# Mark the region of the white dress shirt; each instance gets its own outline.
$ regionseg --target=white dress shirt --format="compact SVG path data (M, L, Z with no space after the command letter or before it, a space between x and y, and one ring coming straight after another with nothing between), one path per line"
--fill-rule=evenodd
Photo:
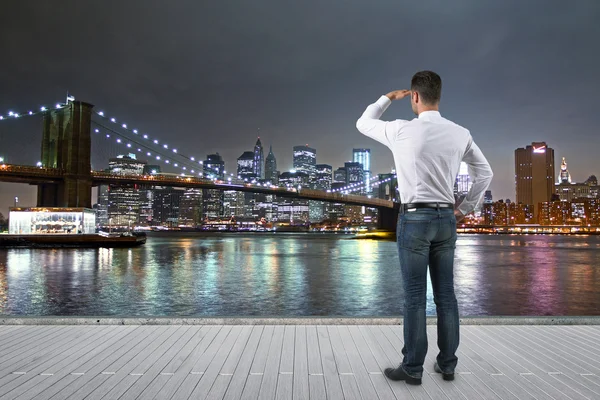
M374 139L390 148L394 157L401 203L427 203L434 202L455 203L454 192L454 185L462 160L468 165L473 184L467 195L457 208L465 215L473 211L480 202L493 177L491 167L483 154L473 140L468 130L442 117L438 111L423 111L417 118L410 120L380 121L380 117L392 102L387 96L382 96L376 103L369 105L356 124L358 130L365 135Z

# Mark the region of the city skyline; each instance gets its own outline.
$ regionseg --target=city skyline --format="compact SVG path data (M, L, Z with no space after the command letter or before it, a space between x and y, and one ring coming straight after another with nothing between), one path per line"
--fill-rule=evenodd
M599 12L596 2L581 0L575 8L557 1L506 2L491 5L475 1L436 6L382 1L365 13L362 2L350 1L342 8L320 4L318 21L311 18L317 3L240 5L227 12L222 4L209 9L200 5L173 4L167 11L146 7L144 2L121 4L79 4L57 12L52 4L40 4L33 8L17 2L8 4L3 15L10 16L0 26L0 40L7 53L1 83L0 115L12 109L25 110L47 100L62 101L67 91L115 114L202 157L219 151L231 170L234 160L248 147L245 143L255 138L258 127L265 147L271 143L281 170L289 169L293 157L287 149L304 142L319 150L319 160L336 168L349 161L351 148L371 147L373 174L390 171L394 164L389 150L357 133L354 125L364 108L389 90L407 88L412 73L423 68L438 71L444 81L441 114L469 128L496 173L491 186L495 198L515 198L514 161L508 153L527 143L543 141L555 149L556 157L572 159L569 171L574 182L583 182L589 175L600 175L593 144L596 132L600 117L595 113L598 55L589 51L600 31L596 22ZM0 211L12 205L14 195L30 206L35 198L33 187L0 183ZM27 123L23 128L12 122L0 127L0 141L25 134L41 135L41 123ZM39 158L39 147L36 143L24 150L17 145L6 149L31 164ZM384 119L413 118L408 102L398 102L384 114ZM91 29L80 16L94 14L98 24L111 29ZM47 36L69 38L59 47L47 47ZM397 25L397 15L411 15L405 24ZM419 29L424 20L431 29ZM86 57L78 56L86 48ZM209 33L219 31L218 38Z

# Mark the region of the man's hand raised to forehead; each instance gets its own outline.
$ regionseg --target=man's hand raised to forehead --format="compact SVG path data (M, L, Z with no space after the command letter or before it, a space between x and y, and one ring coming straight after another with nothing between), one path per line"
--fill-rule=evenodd
M396 90L391 92L386 95L389 99L393 101L395 100L399 100L405 97L410 96L411 92L410 90Z

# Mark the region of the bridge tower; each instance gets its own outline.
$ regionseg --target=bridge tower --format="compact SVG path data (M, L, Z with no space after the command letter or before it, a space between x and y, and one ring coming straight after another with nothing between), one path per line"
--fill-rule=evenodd
M91 121L93 104L77 101L71 101L66 107L47 111L44 116L43 123L43 134L41 150L41 163L45 167L62 169L64 176L62 183L47 183L38 185L38 192L37 207L82 207L91 208L91 191L92 187L91 168Z

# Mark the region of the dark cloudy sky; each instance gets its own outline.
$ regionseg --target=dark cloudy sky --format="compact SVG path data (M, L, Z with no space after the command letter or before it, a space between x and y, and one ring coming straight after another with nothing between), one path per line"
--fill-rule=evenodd
M225 158L227 168L234 168L235 159L255 143L258 128L264 145L272 144L281 171L291 168L292 146L307 143L317 149L318 162L339 166L350 158L352 147L371 147L373 155L373 172L387 172L394 165L389 150L355 131L355 122L367 105L389 90L407 88L413 72L423 69L438 71L444 82L441 111L443 115L469 128L496 172L492 187L495 198L514 198L514 149L535 141L545 141L555 149L557 161L566 156L574 180L579 181L599 172L600 119L598 93L600 89L600 0L504 0L402 1L396 0L210 1L141 0L99 1L53 1L23 0L3 2L0 18L0 115L11 109L27 109L64 99L67 89L79 99L87 101L195 156L219 151ZM39 157L39 139L18 144L24 133L41 136L41 121L25 123L20 131L13 122L0 121L0 154L10 152L13 158L34 163ZM33 205L34 191L26 185L0 184L0 208L4 213L15 195L22 196L22 205ZM395 103L383 117L387 119L412 118L408 101Z

